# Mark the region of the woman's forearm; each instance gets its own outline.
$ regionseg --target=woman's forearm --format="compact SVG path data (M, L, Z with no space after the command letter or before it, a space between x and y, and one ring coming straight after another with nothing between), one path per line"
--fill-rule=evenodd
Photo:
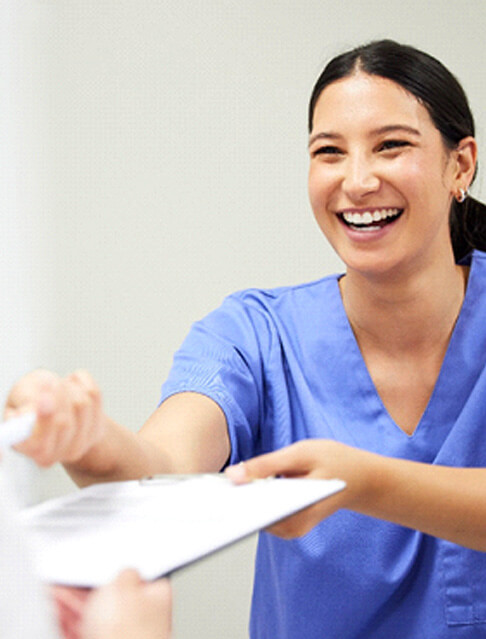
M486 551L486 468L456 468L419 463L398 459L376 456L372 457L370 470L373 474L370 481L371 490L354 504L353 508L358 512L394 522L477 550Z
M260 477L277 476L312 478L341 478L348 484L345 490L281 522L272 528L272 532L286 538L298 536L306 533L321 520L343 508L412 528L477 550L486 551L486 469L458 468L432 465L378 455L329 440L304 440L285 448L253 459L227 470L228 474L238 482Z

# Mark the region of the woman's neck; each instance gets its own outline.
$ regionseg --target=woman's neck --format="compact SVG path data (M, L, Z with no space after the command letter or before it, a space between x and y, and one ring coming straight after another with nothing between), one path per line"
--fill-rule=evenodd
M344 307L361 349L371 348L392 356L422 352L445 348L449 340L463 302L467 280L468 269L456 265L452 259L447 257L441 260L432 261L427 268L417 269L413 273L381 276L369 276L348 269L346 276L339 281Z

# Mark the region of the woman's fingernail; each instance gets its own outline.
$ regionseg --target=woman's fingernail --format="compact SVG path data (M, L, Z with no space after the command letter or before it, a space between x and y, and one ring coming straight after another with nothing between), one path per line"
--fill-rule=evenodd
M245 465L242 461L241 463L228 467L225 471L226 475L235 483L244 483L248 481L248 478Z

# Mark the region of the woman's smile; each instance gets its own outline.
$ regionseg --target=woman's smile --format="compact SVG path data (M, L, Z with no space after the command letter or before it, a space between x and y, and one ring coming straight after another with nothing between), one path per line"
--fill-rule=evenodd
M399 221L404 211L403 208L390 207L382 208L367 207L365 210L348 210L337 213L337 217L343 228L347 239L357 247L371 247L378 243L383 241L391 233L399 227Z
M388 225L396 221L403 214L403 209L394 207L382 208L367 207L366 209L361 211L357 210L348 210L337 213L339 219L350 229L354 231L365 232L376 232Z

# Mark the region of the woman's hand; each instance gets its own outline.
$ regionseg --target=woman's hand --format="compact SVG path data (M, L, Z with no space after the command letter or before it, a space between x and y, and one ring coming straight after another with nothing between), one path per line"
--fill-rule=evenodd
M269 528L269 532L284 538L292 538L304 535L323 519L342 508L357 507L360 503L368 500L371 496L373 472L373 463L379 456L329 440L314 440L310 439L301 441L272 453L260 456L226 469L226 474L237 483L244 483L253 479L275 476L298 478L327 479L339 478L346 482L346 489L281 521Z
M79 460L102 437L106 424L106 419L102 409L101 393L89 373L79 370L64 378L49 371L40 369L27 374L14 385L7 399L4 415L7 419L26 412L36 412L37 418L33 433L27 440L16 446L17 450L32 458L41 466L47 467L56 462L70 463Z
M303 535L319 522L341 508L345 508L416 530L486 553L486 469L448 467L383 456L348 446L333 440L304 440L270 454L260 456L226 470L228 476L238 483L271 476L319 478L340 478L348 484L344 490L278 523L269 530L273 533L288 539Z

